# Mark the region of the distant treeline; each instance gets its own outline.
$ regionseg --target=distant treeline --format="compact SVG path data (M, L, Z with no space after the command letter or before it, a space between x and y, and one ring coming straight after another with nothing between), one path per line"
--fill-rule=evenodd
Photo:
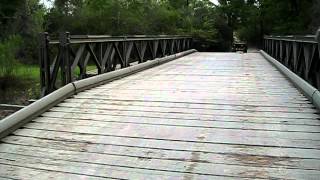
M44 7L39 0L0 0L0 39L3 44L16 44L18 48L8 47L4 47L0 48L0 67L1 61L8 60L1 51L13 51L15 58L24 63L37 63L38 32L47 31L52 35L56 35L60 32L68 31L72 34L99 34L122 35L145 34L172 34L189 35L215 43L215 47L219 47L219 50L227 50L235 35L242 40L252 42L259 42L264 34L300 34L313 33L319 25L320 9L320 0L219 0L219 4L215 5L208 0L52 0L53 7L48 8ZM14 43L8 43L8 41L14 41Z

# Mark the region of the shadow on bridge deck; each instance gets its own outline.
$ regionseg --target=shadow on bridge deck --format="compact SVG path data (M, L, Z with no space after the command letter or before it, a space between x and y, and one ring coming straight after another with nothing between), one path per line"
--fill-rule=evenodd
M196 53L86 91L66 100L2 140L0 147L0 178L39 179L53 178L68 179L77 179L81 178L92 179L113 178L136 179L165 179L172 178L176 179L249 178L316 179L320 176L320 125L318 112L308 100L276 69L258 53Z

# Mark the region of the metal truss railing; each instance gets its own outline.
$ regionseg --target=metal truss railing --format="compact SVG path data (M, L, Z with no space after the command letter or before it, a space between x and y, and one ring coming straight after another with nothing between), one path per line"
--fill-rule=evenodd
M302 78L318 89L320 88L320 46L319 33L317 35L299 36L265 36L263 46L264 51L287 67Z
M168 36L164 35L160 36L113 36L71 35L68 32L60 34L59 38L55 40L51 40L49 34L45 32L40 35L40 50L41 86L41 95L43 96L52 92L60 87L77 80L83 79L93 75L87 72L88 64L96 66L96 70L95 74L100 74L109 72L121 68L125 68L135 63L140 63L170 55L191 49L192 43L192 38L185 36Z

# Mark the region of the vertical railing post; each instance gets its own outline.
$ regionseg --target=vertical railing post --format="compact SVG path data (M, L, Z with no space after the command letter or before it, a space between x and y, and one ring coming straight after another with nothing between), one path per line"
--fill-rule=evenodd
M174 39L171 39L170 42L170 55L171 55L175 53L174 50L175 43Z
M97 49L98 53L98 57L97 55L98 61L99 61L101 66L101 70L98 69L98 74L100 74L104 72L105 72L105 65L103 63L103 51L104 51L103 47L103 43L99 43L97 44L98 48L97 47L98 51Z
M284 61L284 57L283 55L284 49L283 51L284 45L283 46L284 42L283 40L280 40L280 45L279 49L280 47L279 53L280 51L279 58L279 62L280 60L283 64Z
M159 44L158 40L155 38L156 39L152 40L152 52L153 50L152 54L153 54L152 60L156 59L157 57L158 48Z
M122 46L122 55L124 62L124 68L129 66L129 62L128 62L127 58L126 54L127 56L127 49L128 51L127 46L127 40L126 42L127 37L125 37L127 36L123 37Z
M190 38L190 48L189 46L190 50L192 48L194 48L194 39L192 38Z
M279 61L278 55L279 47L278 49L279 45L279 40L275 40L275 45L274 58L278 60Z
M319 28L316 33L315 37L317 42L318 42L318 47L319 57L320 59L320 28Z
M268 42L266 38L264 37L262 41L263 41L263 49L266 53L267 51L267 42Z
M319 61L320 59L320 28L319 28L316 33L315 36L315 38L318 43L317 42L318 49L315 50L318 51L318 57L315 58L316 61ZM316 76L315 78L316 80L315 85L316 83L316 88L319 89L320 89L320 74L319 72L320 70L317 69L317 71L314 76Z
M296 65L298 62L298 49L299 51L298 47L299 49L298 45L299 45L297 41L294 41L292 42L293 46L293 54L292 52L293 56L291 60L291 63L288 64L290 64L289 68L294 72L297 73L297 69Z
M268 42L268 53L271 57L272 47L272 41L269 37Z
M176 53L179 53L180 49L180 39L178 38L176 38L176 46L177 50Z
M316 33L316 36L315 37L319 44L320 42L320 28L319 28Z
M41 97L42 97L46 95L51 92L50 87L51 80L50 73L50 69L49 50L49 43L50 39L49 38L49 34L46 32L42 33L40 33L39 39L40 43L39 52L40 73L41 95L40 93Z
M271 56L274 57L275 53L275 40L274 39L270 40L272 41L271 45L272 49L271 52Z
M269 40L265 38L264 40L265 48L264 46L265 49L264 50L269 53Z
M65 85L71 82L72 82L71 68L70 55L70 33L68 32L64 33L61 33L60 36L60 42L61 60L61 72L62 84Z
M266 49L268 54L270 54L270 39L267 39L266 42Z

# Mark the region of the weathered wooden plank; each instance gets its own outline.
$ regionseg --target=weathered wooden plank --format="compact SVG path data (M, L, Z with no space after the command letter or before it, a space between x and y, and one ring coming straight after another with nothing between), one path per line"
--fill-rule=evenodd
M167 74L168 80L156 80L158 79L153 80L152 78L163 75L159 73L145 72L147 73L143 75L150 75L150 78L146 78L145 76L141 76L141 74L133 75L127 79L123 79L119 81L112 82L115 83L120 83L126 81L126 86L132 88L136 86L131 87L127 85L135 84L137 87L141 86L134 83L144 80L141 83L142 86L146 84L154 83L159 82L169 82L174 84L185 85L186 82L193 83L193 81L190 81L189 78L196 78L200 80L195 84L201 84L208 83L212 85L219 84L223 84L230 85L228 87L242 87L245 89L249 88L252 89L260 89L264 87L268 87L272 90L281 90L281 87L277 86L282 84L280 83L284 83L283 90L286 91L297 92L297 91L292 84L288 84L286 80L284 80L277 78L273 80L275 81L270 81L273 77L268 76L264 77L269 79L264 79L259 77L259 80L264 81L266 83L261 83L257 85L249 84L250 83L257 83L257 80L250 80L246 79L247 77L251 78L256 78L256 74L251 76L250 75L240 76L242 75L235 76L229 77L231 76L217 76L197 75L193 74L193 75L186 74L182 75L187 79L184 81L180 80L173 80L177 76L182 76L179 74ZM97 88L98 89L102 90L111 88L107 86L103 85ZM231 84L226 84L227 80L231 82ZM237 83L237 80L241 81ZM193 86L189 86L190 89Z
M196 100L192 99L174 98L173 97L169 99L161 97L157 98L151 98L145 99L137 97L133 98L129 97L120 97L116 98L112 97L96 96L82 96L78 95L80 96L76 96L72 99L88 100L87 101L95 100L116 101L121 101L134 102L134 101L150 103L148 102L157 102L176 103L197 104L210 104L223 105L246 106L265 107L263 106L272 107L286 107L291 108L289 107L298 108L306 108L315 109L315 108L311 103L307 101L299 102L273 102L269 101L241 100L237 100L233 99L222 101L224 100L210 100L204 99Z
M217 92L221 91L221 92L229 90L231 95L231 90L239 88L243 89L245 91L250 91L251 89L251 92L258 91L256 92L257 94L260 89L260 91L265 90L272 88L271 89L277 90L277 88L273 88L273 86L254 86L252 85L246 86L246 84L240 85L235 84L235 85L223 83L209 84L204 83L200 84L195 84L195 86L185 85L189 82L182 83L180 84L169 82L164 81L152 82L152 81L148 83L146 82L140 84L140 81L134 81L129 83L125 83L122 87L122 88L129 89L136 89L136 88L148 90L162 90L160 89L169 90L176 90L180 89L189 90L199 91L197 90L204 91L204 90L209 91L215 89ZM281 84L277 85L281 87ZM234 94L237 91L233 91ZM99 89L102 90L106 90L104 89Z
M262 72L265 75L257 77L257 72L251 73L250 72L242 74L234 74L232 69L229 74L221 75L217 75L213 74L211 75L193 74L189 74L183 71L178 73L173 71L177 71L177 66L172 66L165 68L159 66L152 69L145 70L143 74L134 74L129 77L126 77L126 79L121 79L121 81L117 81L112 83L119 83L123 81L127 81L130 82L135 81L139 81L142 79L145 81L167 81L165 80L172 81L182 81L184 80L190 82L198 80L199 81L204 81L204 82L208 81L213 82L213 81L218 82L224 82L228 80L236 82L236 80L240 80L254 82L261 81L270 82L274 82L274 84L267 84L266 82L265 86L273 87L279 89L281 88L274 85L281 84L278 82L284 82L286 87L285 90L297 91L292 84L288 83L286 78L282 75L276 76L266 72ZM100 89L111 89L107 85L103 85L97 88ZM188 69L185 71L193 71L193 69ZM150 75L147 79L144 75ZM278 73L278 71L275 71L271 73ZM240 85L244 85L240 81ZM211 70L214 71L216 70Z
M272 101L274 98L277 101L281 100L282 101L288 102L301 101L308 101L305 97L301 95L299 96L284 96L284 94L278 95L280 94L270 95L262 93L252 94L247 94L248 98L247 96L246 98L242 92L237 93L219 92L214 93L200 93L197 95L197 99L218 100L224 100L220 97L229 97L225 99L240 99L253 100L262 99L259 101ZM125 93L119 92L115 95L114 91L110 93L107 91L97 92L92 91L88 92L84 92L80 93L80 95L101 96L102 93L105 97L112 97L116 98L120 96L124 96L134 98L138 96L139 97L142 93L146 98L151 97L149 98L156 97L169 97L173 95L177 97L186 97L191 96L195 93L190 93L182 91L175 92L169 91L145 92L140 92L139 94L139 91L135 92L134 91Z
M175 162L172 167L176 169L172 171L167 167L171 164L162 162L158 164L149 159L136 159L135 161L131 161L128 159L122 159L124 162L118 160L109 158L105 159L101 159L96 157L87 157L96 162L91 163L89 162L82 163L69 157L65 160L61 160L57 158L48 158L52 153L47 153L41 157L29 156L17 154L5 153L0 153L0 163L15 164L23 164L28 167L43 167L47 169L71 172L77 172L81 171L88 174L92 175L109 177L114 176L122 178L129 178L134 179L146 177L151 178L184 178L188 175L194 175L196 179L198 175L205 175L209 178L214 178L216 176L239 177L246 178L278 178L299 179L303 178L305 174L308 174L310 178L316 178L320 176L320 171L314 170L289 169L279 168L253 167L218 164L220 165L213 165L197 162L199 158L197 153L194 153L192 157L195 162L185 162L188 166L181 165L181 163ZM122 163L127 163L127 166L118 166ZM73 156L76 158L87 158L82 156ZM158 166L156 170L148 167ZM40 152L35 155L37 156L41 156ZM209 168L210 172L206 173ZM58 151L52 151L57 153Z
M8 151L16 150L18 154L20 154L23 156L27 156L47 158L64 160L74 162L82 162L86 163L109 165L111 162L113 166L121 166L119 167L130 166L127 164L132 163L133 168L150 169L154 170L193 173L193 171L189 168L192 164L196 165L199 170L200 171L196 171L196 174L206 174L215 175L212 171L214 169L219 169L219 166L224 166L226 165L218 161L221 159L216 159L215 160L216 156L212 157L205 157L203 161L201 157L204 154L194 152L186 156L178 156L178 155L174 158L168 159L157 159L145 157L124 156L107 154L103 154L82 152L78 152L62 150L56 150L44 148L32 147L25 147L13 145L3 145L1 153ZM286 158L281 159L270 159L276 161L280 164L282 163L286 164L294 164L294 159ZM261 161L261 165L257 163L258 167L265 168L263 171L269 172L269 174L272 174L273 168L271 168ZM302 171L299 169L295 169L292 165L289 169L282 167L276 167L288 172L292 171ZM228 158L234 159L238 158L240 161L250 157L243 157L234 154L232 158L231 156ZM217 175L230 176L234 176L231 174L226 173L224 174L217 174ZM241 166L225 166L233 169L233 167L242 168ZM259 158L257 157L252 157L250 158ZM310 165L313 163L309 161ZM34 152L38 152L35 155ZM317 161L313 161L314 164Z
M229 93L231 94L236 92L237 91L241 88L241 92L237 93L245 95L256 94L264 94L269 95L267 94L274 95L272 94L278 95L282 95L286 94L291 96L294 95L299 95L301 98L301 94L298 92L291 92L285 89L273 89L265 87L266 88L258 88L242 87L225 87L220 85L219 88L215 88L216 92L221 94L222 93L228 94ZM160 88L156 88L142 87L131 85L133 86L126 87L121 89L117 89L121 92L128 93L132 91L136 91L138 92L143 91L150 92L152 93L161 91L166 92L183 92L196 93L196 92L200 93L204 93L213 94L212 89L200 88L187 88L189 89L183 88L185 89L179 88L165 88L167 87ZM106 92L113 93L117 91L114 89L105 89L95 88L95 92L101 92L99 93Z
M37 123L33 122L26 125L24 128L45 130L89 134L99 136L110 136L127 137L151 139L160 139L174 141L200 142L211 143L226 143L242 145L256 145L263 146L286 147L320 149L319 135L316 133L310 133L292 132L288 133L282 132L277 132L253 131L249 130L219 129L214 130L190 128L185 127L151 126L133 124L113 126L93 127L74 125L68 128L65 124Z
M183 85L188 85L184 83L187 82L203 85L207 83L211 85L220 84L227 84L225 80L230 80L230 85L235 86L245 86L245 84L250 83L257 83L258 81L256 78L255 74L251 76L250 75L246 76L241 76L238 78L226 76L220 76L216 78L214 78L210 76L202 76L190 75L189 79L188 75L182 76L180 74L181 79L176 79L173 75L167 74L162 70L164 72L157 73L160 76L151 76L150 78L142 77L139 75L135 75L128 77L129 78L124 80L126 80L130 79L130 83L133 82L133 83L141 80L142 79L146 79L146 80L142 82L142 86L145 84L147 84L159 82L169 82L174 84ZM259 81L262 80L267 83L261 83L256 86L252 84L248 84L249 87L254 87L252 88L261 87L269 87L280 88L277 85L285 82L284 87L290 88L288 87L295 87L291 84L289 84L285 78L279 79L281 78L274 78L269 76L268 78L259 78ZM109 89L107 86L103 85L98 89ZM150 70L148 74L153 74ZM241 81L237 83L237 80L243 80ZM168 69L167 72L169 71L170 73L170 69ZM161 80L161 74L163 78ZM190 84L189 87L193 87ZM159 69L154 69L157 70L159 71ZM293 90L295 89L290 89Z
M113 122L118 123L124 123L145 124L158 125L179 126L209 128L234 129L262 130L273 131L299 132L320 132L320 126L310 125L299 124L301 125L293 124L295 125L280 122L276 123L259 122L257 123L250 123L246 120L240 121L228 121L206 120L196 120L180 119L176 119L152 118L148 117L140 118L142 117L122 116L98 115L91 115L79 113L75 114L69 113L53 112L49 112L42 115L44 117L34 120L37 122L44 122L45 124L46 120L54 122L59 121L60 123L60 119L69 120L68 124L74 121L80 121L87 120L86 124L89 126L94 125L101 123Z
M237 103L235 104L256 103L265 104L269 105L274 104L275 106L278 104L289 104L288 107L291 104L310 104L310 102L306 100L302 100L284 99L281 100L277 98L261 99L260 101L259 99L247 98L244 96L236 98L226 97L224 100L222 95L216 98L200 98L192 96L187 99L186 100L186 96L178 96L180 95L175 96L169 95L171 96L160 96L162 95L154 96L142 96L142 94L138 95L133 95L128 97L124 96L116 95L102 96L103 93L102 93L98 95L83 94L79 93L76 97L77 98L88 99L109 99L124 100L153 101L169 101L173 102L182 101L201 102L208 103L212 102L223 103Z
M86 113L59 112L51 111L42 114L43 117L64 118L70 118L87 119L84 117L89 116L89 119L96 120L101 120L108 121L105 119L111 118L115 121L118 121L118 119L122 119L125 121L135 122L134 121L136 118L138 122L144 123L142 122L148 122L149 120L153 122L157 122L161 123L161 118L163 121L163 123L168 123L178 121L176 123L187 124L191 121L196 123L193 125L200 125L204 121L205 123L209 122L209 123L213 122L222 123L227 122L225 123L231 122L240 123L249 127L253 125L263 125L267 126L278 125L300 125L307 126L305 130L309 128L316 130L320 124L320 120L304 119L296 119L274 118L263 118L249 117L251 118L245 117L237 117L217 116L213 118L192 118L187 117L181 118L174 118L162 116L147 116L145 115L137 116L129 114L120 115L114 114L103 115L97 114L93 115ZM291 130L300 129L298 128L302 126L296 127L297 126L292 126Z
M158 73L157 76L152 76L148 78L145 79L148 81L162 81L166 80L173 81L186 81L190 82L195 81L204 81L204 82L208 81L212 82L212 77L208 76L195 76L191 75L171 74L162 74ZM229 80L238 81L236 80L246 81L250 81L254 82L254 79L251 78L254 76L248 76L250 75L244 76L233 76L229 75L231 76L226 76L215 78L215 80L222 81ZM259 77L259 80L262 80L268 82L273 81L271 82L287 81L287 79L283 76L277 76L279 77L274 76L273 75L271 79L270 76L262 76L264 77ZM132 80L140 80L135 76L131 76L127 78L129 79ZM296 89L289 89L293 91ZM104 87L100 87L98 88L102 88ZM197 70L199 69L198 67Z
M23 164L23 167L37 169L41 169L49 171L56 171L66 173L77 173L88 176L94 176L103 178L126 179L140 179L146 177L153 179L167 178L176 178L181 179L189 174L202 179L205 178L200 176L202 175L195 174L175 172L157 171L148 169L138 168L135 169L130 167L122 167L104 164L94 163L85 163L74 161L69 161L56 159L50 159L42 157L27 156L16 154L12 154L0 153L0 164L13 165L17 166Z
M201 86L205 86L205 84L212 86L219 84L224 84L231 87L235 86L240 87L250 87L254 89L264 87L268 87L276 89L280 89L279 85L282 83L286 83L284 85L285 90L289 90L294 91L293 87L295 87L291 84L288 84L286 79L278 79L280 78L272 79L274 78L270 77L267 79L261 79L265 82L263 83L255 84L253 83L257 83L257 78L256 80L254 76L246 76L251 79L246 79L244 76L237 79L233 78L229 78L228 76L224 76L216 78L214 78L206 76L197 76L193 75L194 80L184 79L186 80L177 80L176 81L174 77L169 78L171 77L169 75L167 79L164 78L161 80L156 79L152 79L155 77L145 78L147 77L136 76L138 77L133 76L129 77L130 78L123 80L128 82L127 86L134 84L139 87L143 87L148 84L162 83L160 84L162 85L171 84L175 84L181 86L189 87L189 88L193 87L192 84L200 85ZM107 86L103 85L97 88L101 90L106 89L111 89ZM136 82L142 81L141 84L136 84ZM122 81L118 82L114 82L117 83L121 83ZM186 82L188 82L191 84L186 84ZM237 81L237 80L241 80L242 81ZM127 80L130 79L130 81Z
M310 159L320 159L320 149L306 149L283 147L251 145L244 145L225 143L213 143L197 142L177 141L173 141L157 139L146 139L130 137L103 136L99 136L88 134L84 134L65 132L52 131L28 129L21 129L13 133L17 135L9 139L9 141L4 140L5 142L22 144L28 146L28 142L21 140L20 137L25 137L40 139L36 142L43 144L42 140L52 140L56 142L52 146L64 146L69 143L75 151L95 151L101 148L103 149L104 145L111 146L137 147L142 149L151 148L149 149L171 150L180 151L201 152L208 153L231 154L258 155L264 156L287 157ZM83 145L78 146L76 143L83 143Z
M197 103L175 102L166 102L144 101L123 101L115 100L109 99L111 100L95 99L80 99L74 98L63 101L68 103L97 104L97 105L101 104L119 106L131 106L154 107L158 107L177 108L200 109L207 110L205 109L212 110L219 110L223 109L228 110L242 110L248 109L257 111L284 112L298 112L305 113L303 112L314 113L320 112L316 109L311 107L311 105L307 107L298 107L278 106L274 106L276 105L270 106L265 105L261 104L260 106L248 104L244 105L238 104L234 104L220 103L222 104L214 103L209 104L201 103Z
M97 180L101 180L105 178L90 176L67 173L55 171L43 170L43 168L38 169L22 167L19 165L16 166L11 164L10 165L4 164L0 164L0 173L2 177L0 177L0 179L31 179L35 180L40 179L38 180L49 179L61 180L70 179L78 179Z
M139 115L146 115L150 116L155 115L160 115L175 118L180 118L188 116L189 117L199 118L206 117L212 119L217 116L240 117L245 117L268 118L281 118L288 119L286 118L301 119L312 119L317 120L318 117L317 114L302 114L286 113L276 112L278 113L268 112L253 112L247 111L249 112L235 111L225 111L221 110L214 113L203 113L199 114L190 112L191 113L186 113L174 111L153 111L146 109L140 108L143 110L130 110L124 108L115 110L111 109L97 109L89 108L85 109L66 107L59 107L59 106L51 109L50 111L65 112L81 113L96 114L113 114L124 115L131 114L136 116Z
M106 110L123 111L121 110L130 111L141 111L171 113L175 113L179 114L183 113L188 114L213 115L226 115L249 116L272 117L298 118L313 118L315 119L319 117L317 112L300 112L302 111L288 112L281 109L283 108L278 108L278 111L264 111L258 110L254 107L245 107L237 109L224 109L223 106L219 109L192 109L186 108L164 107L156 107L148 106L150 107L140 106L128 106L100 104L90 104L82 103L84 104L76 103L68 103L60 103L57 107L75 108L82 109L86 109L90 112L89 110Z
M146 147L124 146L97 144L82 142L72 142L57 140L53 140L33 138L18 136L6 138L4 142L10 143L0 145L0 152L7 152L14 151L25 154L25 152L30 152L27 154L33 155L32 151L37 152L45 151L47 152L56 150L65 151L62 155L69 154L66 152L80 153L87 157L89 152L89 156L100 155L104 155L121 156L134 158L177 161L187 162L192 160L192 155L195 151L184 151L150 148ZM319 163L320 159L308 159L289 157L283 157L276 155L247 155L239 151L238 153L227 153L205 152L199 152L199 162L215 164L223 164L247 166L264 167L299 169L320 170ZM54 156L59 157L59 154Z
M128 94L137 93L137 94L144 93L151 95L158 94L162 92L165 93L174 93L179 94L177 93L187 94L185 95L196 93L194 92L206 94L207 96L217 94L223 95L224 94L234 94L236 90L235 88L222 88L216 89L216 92L214 92L202 89L196 90L181 90L165 88L157 89L143 89L143 87L139 88L140 87L132 87L134 88L126 89L117 89L119 90L111 89L98 89L90 90L90 93L107 93L109 94L117 92L124 95ZM265 97L282 96L286 94L290 96L292 96L305 97L299 92L291 92L280 90L269 90L271 89L265 90L249 89L244 89L239 92L236 94L247 95L252 95L254 96L259 95L257 96L265 95ZM187 82L185 83L189 83L191 82Z
M65 113L80 114L78 113L93 115L99 115L126 116L137 117L146 118L150 118L148 117L155 118L175 119L188 120L204 120L209 121L213 120L228 121L239 121L256 122L260 120L263 122L264 121L268 121L273 122L273 120L276 120L276 122L284 123L293 122L291 121L298 123L299 120L301 120L301 124L304 121L308 123L314 124L318 124L319 123L318 119L292 118L266 117L262 117L256 116L258 117L248 116L242 116L222 115L218 116L218 115L213 116L211 115L198 115L188 114L188 117L184 114L165 113L153 112L152 113L146 112L140 112L130 111L130 113L123 111L116 112L112 111L108 111L108 113L103 112L102 114L100 109L98 112L100 113L89 113L81 111L71 110L69 108L69 112L66 108L53 108L49 111L51 112L60 113Z
M319 140L319 133L315 132L308 132L292 131L285 129L277 131L264 129L255 130L247 128L226 128L214 127L213 122L211 128L205 128L197 126L174 126L174 124L171 125L163 124L164 125L148 123L150 124L132 123L128 123L106 122L88 122L88 120L80 120L65 119L65 121L60 121L54 117L54 119L45 117L40 120L33 123L36 127L42 127L45 123L49 124L64 125L64 124L69 125L73 124L77 126L88 126L97 128L102 127L114 129L121 129L126 126L131 128L133 130L137 130L145 128L148 129L152 129L159 126L159 130L164 131L168 131L172 128L174 128L178 131L186 131L190 133L195 132L201 131L210 135L222 135L228 132L231 137L235 134L240 134L245 137L278 138L301 140L307 139L314 140ZM30 128L35 128L32 126L26 126ZM112 133L114 131L108 131Z
M137 87L135 88L128 88L121 90L115 91L117 90L104 90L86 91L78 94L83 96L88 95L96 96L102 94L111 95L116 92L120 95L125 96L131 97L135 97L140 94L144 94L151 97L154 96L158 96L162 94L165 95L170 95L175 94L181 96L187 96L195 93L199 93L199 96L195 96L198 98L205 99L205 98L212 99L220 99L219 96L225 96L230 95L230 96L238 99L242 96L246 97L247 95L247 100L254 100L256 96L257 98L261 97L264 99L272 99L274 98L283 99L289 102L289 100L293 100L304 101L308 100L303 95L295 93L285 92L274 92L268 91L267 93L264 89L258 90L244 90L240 92L237 88L228 89L224 88L215 88L215 92L209 92L209 90L200 88L198 89L192 89L178 88L180 87L174 88L156 88L152 89L145 88L147 89ZM153 85L148 85L151 86Z

